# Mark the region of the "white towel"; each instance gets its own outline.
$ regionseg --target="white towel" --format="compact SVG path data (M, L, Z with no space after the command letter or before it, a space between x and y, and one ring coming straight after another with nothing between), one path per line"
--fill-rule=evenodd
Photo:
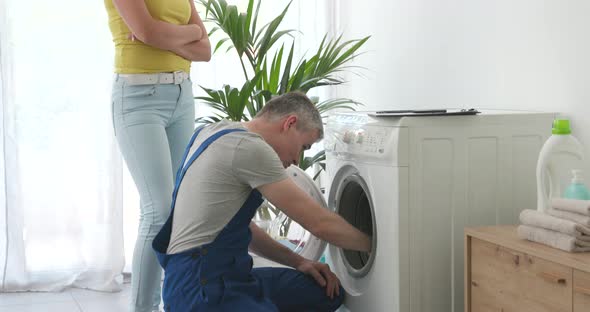
M549 209L545 211L545 212L550 215L557 217L557 218L569 220L577 223L587 227L590 227L590 217L581 214L553 209Z
M553 208L559 210L572 212L580 214L587 216L590 216L590 200L580 200L560 198L552 198L551 203Z
M586 252L590 251L590 246L581 246L577 244L577 240L573 237L565 234L541 228L524 225L519 225L517 229L517 233L520 238L547 245L559 249L570 252Z
M520 213L520 220L522 224L538 227L566 234L579 240L584 241L590 244L590 228L584 226L569 220L561 219L536 210L526 209Z

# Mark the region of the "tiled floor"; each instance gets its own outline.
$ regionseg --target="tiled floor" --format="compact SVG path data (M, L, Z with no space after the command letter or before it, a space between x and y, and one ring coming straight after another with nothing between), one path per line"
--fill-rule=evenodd
M59 293L32 292L18 293L0 293L0 312L106 312L128 312L128 300L130 292L130 283L124 283L122 292L114 293L107 293L78 289L69 289ZM342 308L337 311L344 312L348 312L348 310Z
M130 288L129 277L127 276L123 285L123 290L116 293L110 293L93 291L74 288L70 288L58 293L36 292L10 293L0 293L0 312L106 312L127 312L130 293ZM280 265L260 257L254 256L254 262L256 267L267 266L280 266ZM340 308L338 312L349 312L344 308Z
M0 293L0 312L100 312L106 311L111 312L124 312L128 311L128 300L130 292L130 284L125 283L121 292L113 293L108 293L77 289L68 289L62 292L56 293L35 292L13 293Z

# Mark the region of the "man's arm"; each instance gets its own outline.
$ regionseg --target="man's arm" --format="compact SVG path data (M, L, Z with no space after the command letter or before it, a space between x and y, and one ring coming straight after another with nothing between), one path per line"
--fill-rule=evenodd
M319 285L326 288L326 295L332 299L335 295L339 295L339 281L336 275L330 269L328 265L321 263L311 261L302 257L276 241L252 222L249 227L252 233L252 239L249 248L251 251L265 258L294 268L313 277Z
M200 40L206 31L197 24L177 25L158 20L152 17L145 4L144 0L112 0L119 13L132 33L132 35L144 43L154 47L166 50L170 50L178 48L188 43Z
M202 37L198 41L194 41L180 46L171 50L173 52L182 57L188 60L195 61L201 61L208 62L211 58L211 47L210 43L205 26L204 25L196 10L193 0L189 0L191 7L191 16L189 24L198 25L202 30Z
M262 186L258 188L265 198L282 211L293 220L297 222L315 236L332 244L345 249L369 252L371 249L371 242L369 237L351 225L338 215L322 207L315 201L298 187L291 179L285 179L278 182L270 183Z
M249 250L265 258L290 267L296 268L304 262L306 259L291 251L290 249L276 241L256 225L255 223L251 222L250 225L250 229L252 233L252 240L249 246Z

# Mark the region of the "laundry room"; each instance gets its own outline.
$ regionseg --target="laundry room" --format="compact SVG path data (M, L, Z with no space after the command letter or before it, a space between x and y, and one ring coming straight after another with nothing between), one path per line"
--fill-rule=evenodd
M382 0L355 1L325 0L120 0L84 1L0 0L0 176L0 311L126 311L143 312L166 311L314 311L369 312L590 311L590 93L590 4L584 1Z

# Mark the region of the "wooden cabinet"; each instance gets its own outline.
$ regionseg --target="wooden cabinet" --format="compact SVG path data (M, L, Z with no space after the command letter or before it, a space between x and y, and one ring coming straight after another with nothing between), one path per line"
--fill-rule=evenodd
M465 230L465 311L480 312L484 311L521 312L590 312L590 253L577 254L564 252L547 246L519 239L516 234L516 226L495 226L489 227L469 228Z
M574 270L573 275L573 294L574 312L586 312L590 311L590 273L578 270Z

